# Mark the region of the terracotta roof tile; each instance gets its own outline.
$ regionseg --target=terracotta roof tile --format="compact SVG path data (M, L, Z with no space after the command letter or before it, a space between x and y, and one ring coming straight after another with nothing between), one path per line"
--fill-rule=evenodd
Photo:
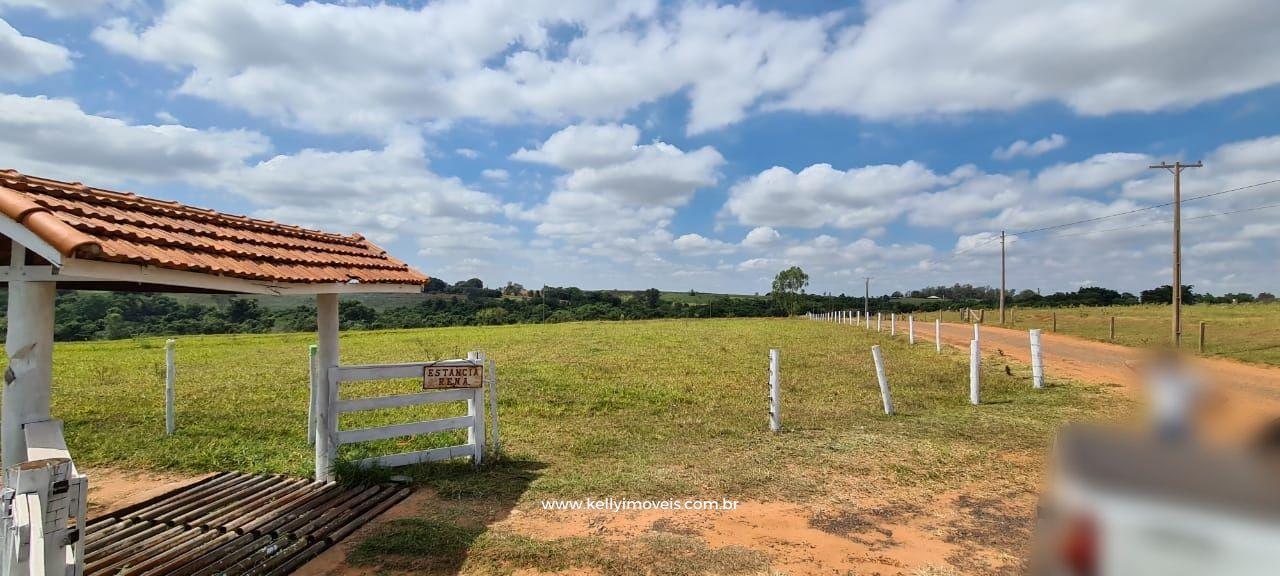
M20 223L65 255L89 260L128 263L262 281L293 283L326 283L355 281L367 283L423 284L429 279L359 235L341 235L149 198L25 175L12 170L0 170L0 212Z

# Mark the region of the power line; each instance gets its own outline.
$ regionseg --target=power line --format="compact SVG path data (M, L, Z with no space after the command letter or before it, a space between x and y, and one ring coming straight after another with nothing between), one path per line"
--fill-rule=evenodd
M1107 215L1095 217L1013 233L1011 234L1017 236L1030 234L1104 220L1117 217L1124 216L1149 210L1171 206L1175 203L1171 201L1163 203L1134 209ZM1234 188L1181 199L1183 203L1200 199L1213 197L1276 183L1280 183L1280 178Z
M1134 225L1096 230L1092 230L1080 232L1055 234L1046 238L1050 239L1062 238L1096 234L1140 228L1160 224L1165 224L1173 222L1172 218L1167 220L1153 221ZM1280 203L1270 204L1243 209L1197 216L1183 219L1187 221L1218 217L1250 212L1280 207Z
M1014 233L1008 234L1007 242L1016 242L1021 240L1020 236L1118 217L1173 205L1172 201L1132 210ZM962 255L1000 240L1000 235L993 235L986 240L961 250L955 251L943 258L927 258L923 261L936 265L948 264ZM1053 235L1047 238L1062 238L1132 229L1174 222L1170 219L1128 226ZM1185 202L1218 196L1272 184L1280 183L1280 178L1190 197L1181 200ZM1188 221L1225 216L1279 207L1279 203L1250 208L1211 214L1183 219ZM901 277L911 273L903 271L889 273L889 277Z

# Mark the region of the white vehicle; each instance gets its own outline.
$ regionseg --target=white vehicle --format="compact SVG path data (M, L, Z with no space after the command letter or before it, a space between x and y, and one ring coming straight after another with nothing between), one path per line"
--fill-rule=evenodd
M1041 500L1032 573L1047 576L1244 576L1280 574L1280 459L1264 450L1228 452L1185 444L1175 445L1094 427L1068 426L1058 437L1053 487Z

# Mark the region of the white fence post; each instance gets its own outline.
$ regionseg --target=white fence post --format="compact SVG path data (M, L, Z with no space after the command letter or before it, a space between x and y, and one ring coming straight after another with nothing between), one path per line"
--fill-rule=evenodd
M882 332L882 312L877 312L876 327L876 332Z
M974 322L973 326L973 330L974 334L973 339L974 342L980 342L980 324Z
M175 347L176 341L173 339L167 339L165 346L165 356L166 368L165 372L166 392L166 431L167 435L173 435L176 429L175 390L176 371L175 360Z
M935 345L937 353L941 354L942 350L941 329L941 319L935 319Z
M317 358L318 346L314 344L308 346L308 356L309 360L308 369L309 395L308 422L308 445L314 445L315 441L317 422L317 408L316 404L318 396L317 391L317 376L320 372L317 367Z
M874 345L871 350L875 366L876 374L882 398L883 406L886 415L892 415L894 411L890 392L885 370L880 346Z
M769 413L770 421L769 423L771 432L778 432L781 428L781 419L780 412L781 408L780 393L780 354L778 349L770 349L769 354L769 398L770 404Z
M1033 387L1037 389L1043 388L1043 360L1040 329L1030 329L1030 342L1032 366L1033 383Z
M467 399L467 414L471 419L471 423L467 428L467 443L471 445L473 450L472 461L475 466L480 466L483 460L485 439L484 424L485 417L484 388L480 387L475 389L471 397ZM483 362L483 354L477 351L467 352L467 360Z
M975 339L971 341L970 350L970 398L971 404L976 405L980 404L980 356L979 341Z
M908 335L909 345L914 345L915 336L914 335L914 316L909 314L908 319Z
M896 336L896 313L891 313L890 330L890 336Z
M491 440L494 453L500 452L500 436L498 406L498 382L495 365L493 359L488 359L486 354L486 364L489 386L489 408L491 420Z
M337 433L339 426L339 416L336 411L338 399L338 367L340 363L339 352L339 310L337 294L318 294L315 300L317 311L317 337L319 348L317 353L316 414L317 423L315 449L315 477L318 482L328 482L334 480L333 467L338 452Z

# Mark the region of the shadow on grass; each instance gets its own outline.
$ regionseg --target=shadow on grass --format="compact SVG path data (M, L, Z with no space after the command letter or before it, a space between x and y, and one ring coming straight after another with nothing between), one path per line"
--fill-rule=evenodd
M420 509L378 525L351 550L347 560L353 565L369 566L418 574L456 574L460 572L471 549L486 532L488 525L507 517L546 464L535 461L494 456L478 469L465 461L424 464L405 468L361 470L340 464L335 469L340 482L351 484L372 484L409 478L415 486L432 491L436 496Z

